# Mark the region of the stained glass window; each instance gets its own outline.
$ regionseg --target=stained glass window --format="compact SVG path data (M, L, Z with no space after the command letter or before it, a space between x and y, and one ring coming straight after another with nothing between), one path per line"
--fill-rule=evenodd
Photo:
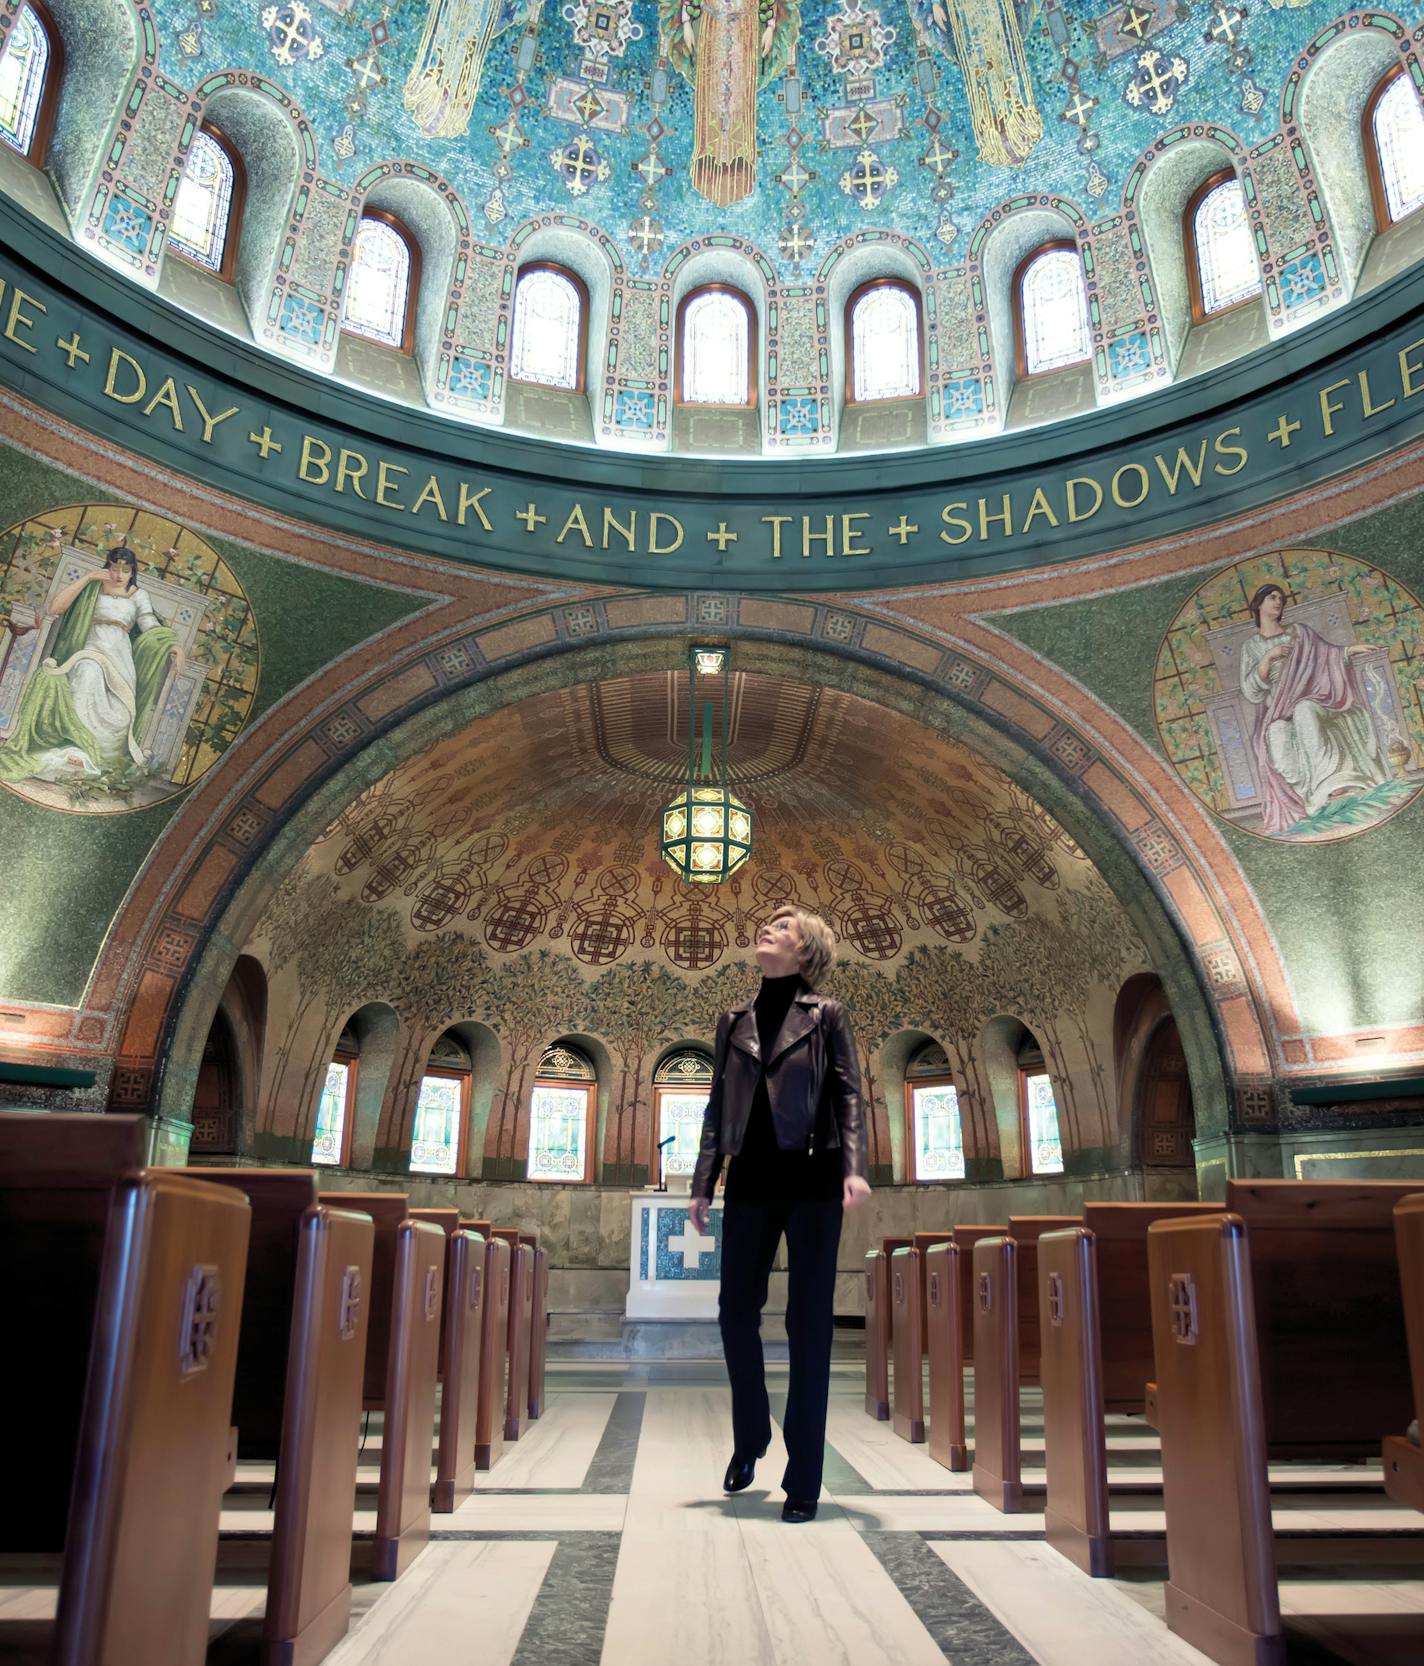
M662 1150L662 1171L667 1177L692 1175L696 1163L708 1093L705 1089L689 1091L666 1089L659 1091L659 1142L672 1137L673 1143Z
M1396 75L1375 103L1373 115L1373 130L1379 165L1390 221L1395 222L1424 204L1424 111L1409 74Z
M854 401L885 400L916 396L921 392L921 375L918 310L913 295L901 285L877 284L861 293L852 303L850 325L852 372L852 397Z
M409 1169L414 1172L454 1175L457 1169L464 1101L464 1077L446 1074L430 1074L422 1078L416 1109Z
M30 153L41 108L51 53L49 39L43 23L31 5L23 4L14 20L4 51L0 56L0 139L23 155Z
M347 1061L333 1060L329 1064L319 1099L311 1158L312 1164L340 1166L344 1153L344 1140L352 1066Z
M1025 1073L1024 1081L1030 1148L1030 1172L1034 1174L1062 1173L1064 1166L1058 1112L1051 1077L1045 1073Z
M688 404L743 405L750 403L750 316L747 302L730 291L707 289L694 294L683 307L681 341L681 398Z
M343 328L367 338L399 349L404 346L411 273L411 251L405 237L387 221L367 216L361 219L346 280L346 299Z
M961 1180L966 1177L961 1116L956 1088L951 1084L914 1084L911 1088L914 1141L914 1179L919 1182Z
M1243 189L1235 177L1221 181L1202 196L1194 211L1192 225L1203 311L1206 316L1225 310L1260 293L1262 287L1253 232L1250 227Z
M221 272L229 234L234 182L234 165L224 146L202 128L193 137L175 199L168 241L186 256L213 272Z
M572 390L578 389L581 381L580 345L583 302L579 287L564 273L548 268L535 268L520 276L515 291L510 374L513 379Z
M1025 371L1030 376L1088 360L1091 355L1091 340L1081 261L1075 248L1048 248L1033 259L1022 273L1020 292Z
M527 1178L532 1181L580 1182L587 1177L587 1127L590 1089L582 1085L536 1081L532 1097Z

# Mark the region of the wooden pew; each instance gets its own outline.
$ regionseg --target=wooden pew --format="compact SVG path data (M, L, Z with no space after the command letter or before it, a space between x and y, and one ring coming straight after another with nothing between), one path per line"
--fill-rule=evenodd
M342 1192L322 1195L322 1201L372 1214L375 1229L371 1305L362 1399L367 1409L383 1410L382 1447L373 1568L376 1579L394 1579L422 1551L430 1535L431 1471L435 1442L435 1409L446 1240L443 1230L429 1221L410 1220L406 1194Z
M261 1658L265 1666L306 1666L320 1660L347 1632L351 1603L351 1554L366 1334L374 1232L370 1217L318 1201L316 1174L311 1170L247 1168L185 1171L245 1194L252 1208L252 1232L244 1291L233 1408L239 1460L270 1459L276 1464L273 1532Z
M511 1228L494 1228L494 1236L510 1246L511 1266L508 1329L509 1372L503 1438L510 1442L519 1440L525 1431L529 1418L530 1372L533 1321L534 1253L530 1247L529 1236Z
M545 1395L548 1325L549 1262L547 1252L535 1241L532 1246L534 1259L532 1279L532 1311L528 1408L529 1419L536 1420L541 1417L545 1406Z
M866 1412L878 1421L889 1420L891 1413L889 1381L892 1329L890 1281L890 1257L896 1249L911 1247L913 1240L905 1237L886 1237L877 1249L867 1252L866 1261L867 1284L866 1295Z
M1046 1232L1077 1224L1077 1217L1010 1216L1008 1235L980 1238L973 1247L974 1323L973 1359L975 1408L973 1483L976 1492L1008 1513L1022 1508L1020 1387L1038 1381L1039 1365L1037 1252L1039 1238ZM1033 1319L1031 1332L1026 1313Z
M1165 1589L1168 1626L1224 1666L1283 1666L1286 1656L1278 1593L1267 1456L1335 1459L1378 1453L1383 1434L1406 1424L1413 1406L1391 1211L1411 1190L1410 1183L1230 1181L1224 1214L1209 1219L1161 1221L1148 1230L1158 1425L1161 1433L1170 1579Z
M433 1508L436 1513L451 1513L473 1491L476 1450L476 1436L486 1284L486 1240L479 1235L462 1228L453 1232L447 1242L447 1265L441 1361L442 1389Z
M170 1172L144 1169L145 1129L140 1117L7 1112L0 1119L0 1333L25 1375L16 1377L16 1456L0 1521L0 1550L62 1557L51 1660L58 1666L198 1666L206 1653L222 1494L229 1476L229 1429L251 1211L242 1195Z
M511 1283L511 1251L507 1240L491 1237L486 1241L484 1291L481 1333L479 1380L477 1397L475 1463L477 1470L489 1470L497 1461L503 1449L508 1378Z
M1005 1234L1005 1225L954 1226L947 1242L933 1244L924 1254L925 1300L924 1326L930 1399L927 1454L951 1470L964 1472L969 1466L966 1421L965 1369L973 1358L973 1246L981 1239Z
M909 1249L896 1249L890 1257L891 1328L893 1367L893 1427L896 1434L916 1444L925 1440L924 1393L924 1361L926 1350L926 1278L925 1255L931 1246L949 1241L951 1234L943 1232L917 1232Z
M1143 1413L1153 1363L1147 1233L1156 1220L1220 1215L1220 1206L1185 1203L1086 1203L1082 1225L1044 1234L1039 1238L1040 1370L1044 1402L1045 1458L1047 1476L1046 1531L1048 1543L1084 1571L1099 1577L1114 1571L1109 1514L1105 1412Z
M1402 1297L1410 1359L1416 1438L1393 1435L1384 1440L1382 1454L1387 1495L1396 1502L1424 1511L1424 1450L1419 1440L1421 1422L1424 1418L1424 1192L1402 1199L1393 1210Z

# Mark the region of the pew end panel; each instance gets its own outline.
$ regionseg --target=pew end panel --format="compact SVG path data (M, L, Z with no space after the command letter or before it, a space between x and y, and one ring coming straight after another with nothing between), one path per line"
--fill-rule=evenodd
M1265 1421L1259 1372L1250 1246L1245 1222L1233 1213L1206 1219L1164 1220L1148 1232L1149 1275L1155 1361L1156 1413L1161 1436L1169 1579L1165 1589L1169 1628L1223 1666L1285 1666L1267 1466Z
M508 1326L509 1377L507 1386L504 1437L507 1442L517 1442L526 1431L529 1419L530 1369L533 1320L534 1252L526 1242L511 1242L511 1275Z
M431 1473L435 1444L435 1408L446 1245L446 1234L433 1223L406 1219L397 1227L383 1441L375 1538L374 1573L377 1579L395 1579L423 1549L430 1535Z
M963 1324L960 1309L961 1261L972 1258L952 1242L934 1246L926 1252L926 1349L929 1365L929 1401L928 1454L950 1471L964 1472L969 1468L964 1385Z
M363 1410L381 1410L387 1397L387 1368L390 1357L390 1329L392 1316L397 1230L410 1214L408 1194L385 1192L339 1192L320 1192L319 1201L338 1209L350 1209L370 1216L374 1229L374 1237L363 1391Z
M484 1293L481 1332L479 1381L477 1400L475 1460L476 1470L487 1471L497 1462L504 1446L504 1420L507 1397L509 1319L511 1295L511 1256L508 1242L492 1237L486 1241Z
M920 1296L921 1282L920 1251L911 1247L896 1250L890 1258L890 1274L894 1370L893 1377L893 1430L897 1436L913 1443L923 1443L926 1434L923 1395L924 1326Z
M447 1246L446 1311L442 1352L442 1389L433 1512L449 1514L470 1495L474 1487L476 1432L480 1374L480 1355L485 1299L485 1239L462 1228L452 1235Z
M1040 1334L1038 1256L1038 1241L1044 1233L1082 1225L1081 1217L1037 1216L1009 1216L1008 1234L1017 1246L1019 1343L1019 1380L1021 1385L1032 1385L1040 1382Z
M864 1258L865 1274L866 1377L864 1407L867 1414L878 1421L888 1421L890 1417L889 1382L889 1258L882 1248L868 1252Z
M887 1263L887 1293L889 1288L888 1281L889 1263L896 1250L913 1247L913 1238L909 1236L888 1236L882 1238L880 1246L885 1255ZM893 1338L893 1303L889 1299L887 1294L887 1301L884 1313L886 1328L886 1341L887 1359L891 1359L890 1344Z
M1010 1236L980 1239L973 1251L975 1297L974 1346L975 1428L972 1479L975 1493L1005 1513L1016 1513L1022 1509L1019 1354L1018 1247Z
M546 1396L546 1370L548 1326L549 1261L547 1251L537 1245L534 1250L532 1315L530 1354L528 1414L531 1421L540 1419L544 1411Z
M160 1666L204 1658L216 1560L251 1211L245 1195L181 1176L150 1170L126 1176L115 1186L104 1245L72 1486L55 1627L54 1666Z
M952 1229L951 1242L962 1252L957 1262L960 1273L958 1302L961 1319L961 1344L965 1365L969 1366L973 1360L975 1293L973 1265L973 1248L981 1240L1008 1235L1009 1228L1006 1222L998 1225L958 1225Z
M952 1242L952 1231L916 1231L913 1235L912 1247L918 1252L919 1264L918 1304L921 1323L922 1346L928 1348L927 1327L925 1323L928 1269L925 1258L929 1249L939 1244Z
M1045 1521L1047 1543L1094 1578L1112 1574L1114 1564L1109 1515L1106 1442L1099 1342L1099 1286L1095 1234L1080 1227L1044 1234L1038 1244L1039 1311L1041 1323L1040 1370L1043 1393L1047 1491Z
M1416 1438L1424 1418L1424 1193L1416 1193L1398 1202L1393 1212L1394 1228L1409 1358ZM1424 1451L1416 1440L1396 1435L1385 1438L1382 1451L1386 1491L1393 1501L1424 1511Z
M352 1540L358 1457L356 1436L360 1421L375 1229L368 1215L317 1203L306 1212L299 1227L296 1281L285 1382L282 1447L274 1504L274 1522L261 1656L262 1666L315 1666L346 1633L350 1617Z

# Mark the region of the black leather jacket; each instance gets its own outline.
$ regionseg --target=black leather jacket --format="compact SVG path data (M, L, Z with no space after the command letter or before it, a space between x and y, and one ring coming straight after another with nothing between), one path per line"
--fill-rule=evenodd
M840 1147L845 1177L865 1175L866 1153L858 1058L845 1008L839 1002L803 988L795 995L765 1064L767 1090L778 1147L785 1151ZM691 1186L691 1196L711 1199L724 1158L740 1152L763 1063L752 999L720 1016L716 1034L713 1084L705 1112L699 1154Z

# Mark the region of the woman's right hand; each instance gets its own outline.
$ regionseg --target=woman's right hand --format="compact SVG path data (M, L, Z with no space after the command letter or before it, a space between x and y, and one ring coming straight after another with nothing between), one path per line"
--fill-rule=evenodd
M698 1235L706 1235L711 1207L711 1199L697 1197L690 1200L688 1212L689 1221Z

